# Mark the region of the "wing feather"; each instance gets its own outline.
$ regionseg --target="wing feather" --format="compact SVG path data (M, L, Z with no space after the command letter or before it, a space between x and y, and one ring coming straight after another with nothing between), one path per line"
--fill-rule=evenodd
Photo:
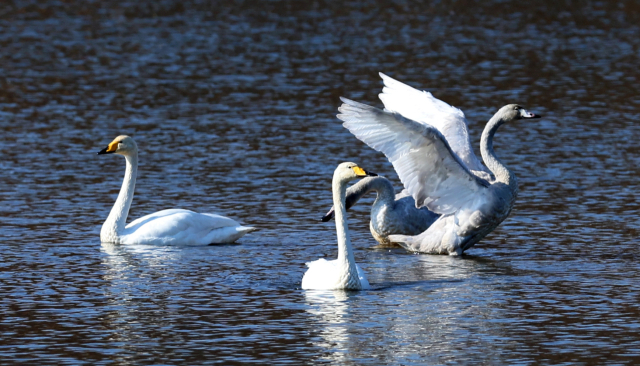
M435 127L408 119L399 114L385 111L341 97L344 103L338 110L342 113L336 116L344 122L344 126L359 139L376 150L383 152L393 165L405 187L414 198L418 207L426 206L429 210L442 214L453 213L489 186L488 182L475 176L452 150L443 135Z
M472 170L489 172L476 156L471 145L466 118L462 111L434 97L430 92L417 90L384 74L379 73L384 83L383 91L379 96L387 111L398 113L407 118L417 122L435 127L444 137L449 144L453 152Z

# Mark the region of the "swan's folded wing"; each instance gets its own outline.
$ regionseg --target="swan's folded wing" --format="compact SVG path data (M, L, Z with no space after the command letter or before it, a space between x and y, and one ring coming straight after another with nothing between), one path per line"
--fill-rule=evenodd
M483 194L489 183L475 176L453 152L442 135L436 128L410 120L396 113L391 113L341 97L344 104L338 109L341 113L337 117L343 121L346 128L358 138L374 149L383 152L391 162L408 192L415 198L417 208L425 206L436 213L445 214L453 213L479 194Z
M487 171L477 158L471 145L466 118L461 110L450 105L436 98L429 92L417 90L412 87L380 73L385 85L382 92L379 96L387 111L394 112L414 121L435 127L444 137L449 144L451 148L466 165L469 169L479 171Z
M126 226L126 232L134 235L139 238L163 238L180 243L189 243L197 241L200 238L205 238L208 234L214 230L229 227L234 227L239 226L238 222L227 217L208 213L202 214L188 210L180 209L167 209L151 214L135 220Z

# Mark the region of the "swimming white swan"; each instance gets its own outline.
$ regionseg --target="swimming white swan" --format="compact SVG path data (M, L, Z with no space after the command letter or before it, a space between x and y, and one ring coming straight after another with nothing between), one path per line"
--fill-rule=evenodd
M333 201L336 208L336 226L338 246L338 259L329 261L322 259L306 263L309 268L303 277L301 285L302 289L331 290L358 290L370 288L364 272L355 262L354 256L347 224L345 203L346 187L348 182L359 177L374 176L376 174L367 172L354 163L345 162L340 164L336 169L333 176L332 185Z
M385 111L343 98L344 103L339 109L338 118L344 121L344 126L359 139L376 150L383 152L393 165L408 193L415 199L416 207L426 207L442 216L425 231L418 236L389 235L391 242L398 242L408 250L427 253L460 255L496 228L509 214L516 198L518 189L516 177L496 156L493 149L493 136L501 125L512 120L540 118L515 104L504 105L487 123L481 138L481 151L483 159L490 172L478 161L471 147L465 117L461 111L433 97L430 93L419 91L384 75L380 74L386 84L380 97L385 106Z
M230 243L256 229L252 227L244 227L234 220L229 218L213 214L202 214L182 209L170 209L157 212L140 218L125 226L128 214L134 194L138 163L138 149L136 143L131 137L123 135L116 138L104 149L97 154L107 154L114 153L124 156L126 160L126 170L124 180L118 197L107 219L102 226L100 236L101 242L120 244L194 245L205 245L221 243Z
M415 201L406 191L396 194L392 184L387 178L381 176L364 178L347 189L346 194L346 210L352 207L362 197L373 190L377 195L371 208L370 231L375 240L379 243L379 247L397 246L388 239L389 235L399 234L406 235L417 235L425 231L440 215L430 211L426 207L416 208ZM334 216L334 207L322 218L323 222L331 220Z

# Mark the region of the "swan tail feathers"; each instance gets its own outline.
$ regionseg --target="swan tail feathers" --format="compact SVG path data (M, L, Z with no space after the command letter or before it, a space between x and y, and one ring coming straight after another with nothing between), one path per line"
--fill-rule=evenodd
M241 232L245 234L258 230L259 229L255 227L251 227L239 226L235 229L239 232Z
M232 227L226 227L214 230L209 234L207 238L206 243L210 244L225 244L232 243L241 238L248 233L249 233L258 229L254 227L238 226L234 226Z
M411 236L403 235L389 235L388 238L390 242L399 244L401 246L408 251L416 252L419 251L415 246L415 237Z
M397 235L389 235L389 239L390 241L398 244L408 251L416 253L456 255L460 255L463 251L459 244L459 241L449 235L438 235L438 233L428 232L428 230L417 236Z
M238 235L239 235L234 241L240 238L245 235L254 231L258 230L258 228L254 227L239 226L235 228L235 229Z

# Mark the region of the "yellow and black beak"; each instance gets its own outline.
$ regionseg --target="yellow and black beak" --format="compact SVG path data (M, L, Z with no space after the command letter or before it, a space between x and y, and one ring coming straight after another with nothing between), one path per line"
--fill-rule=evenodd
M98 155L105 154L115 153L117 149L119 142L113 141L115 142L112 142L105 148L101 150L97 153Z
M379 176L375 173L368 172L358 166L351 167L355 173L357 177L374 176Z

